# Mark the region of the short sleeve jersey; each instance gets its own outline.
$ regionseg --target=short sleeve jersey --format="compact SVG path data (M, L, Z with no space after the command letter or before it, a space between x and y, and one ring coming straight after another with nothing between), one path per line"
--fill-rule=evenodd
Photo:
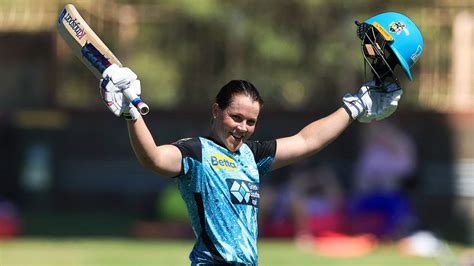
M260 182L260 177L268 173L276 152L276 141L246 141L237 152L232 152L208 138L199 137L177 141L174 145L178 147L182 154L182 171L176 178L179 191L186 204L194 232L196 236L196 242L189 257L193 265L206 264L224 264L228 263L238 265L257 265L258 261L257 248L257 239L258 233L257 218L260 196L259 192Z

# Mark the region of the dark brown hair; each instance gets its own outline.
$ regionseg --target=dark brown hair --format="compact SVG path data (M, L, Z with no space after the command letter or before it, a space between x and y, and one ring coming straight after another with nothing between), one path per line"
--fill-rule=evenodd
M261 108L263 106L264 102L257 89L253 84L247 81L243 80L232 80L225 85L224 85L216 96L215 102L219 105L219 108L223 110L228 107L231 102L233 96L242 94L249 97L253 100L258 102Z

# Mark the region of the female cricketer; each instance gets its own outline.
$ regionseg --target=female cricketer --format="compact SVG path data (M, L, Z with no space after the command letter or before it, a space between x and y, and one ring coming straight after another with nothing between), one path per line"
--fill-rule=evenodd
M271 171L301 160L318 152L340 135L354 120L365 122L383 119L393 114L403 91L397 82L389 82L378 85L373 81L365 83L355 95L347 94L342 98L342 106L329 115L307 125L294 135L267 141L250 140L259 119L259 114L264 102L256 87L248 81L240 80L232 80L219 90L212 107L212 119L210 135L183 139L171 144L157 145L144 120L135 107L126 100L122 93L124 89L133 89L138 96L141 92L140 83L135 74L129 68L112 65L103 74L101 85L101 94L108 108L117 116L122 116L126 118L131 145L138 160L144 168L149 169L161 176L171 177L175 179L181 195L186 204L196 238L195 244L189 256L192 265L258 265L257 239L258 233L257 222L260 194L260 179Z

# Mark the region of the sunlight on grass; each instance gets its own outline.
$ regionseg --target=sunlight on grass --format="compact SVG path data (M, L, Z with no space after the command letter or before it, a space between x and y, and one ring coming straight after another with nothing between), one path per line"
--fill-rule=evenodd
M21 238L5 241L0 241L0 265L17 266L61 266L65 265L72 266L90 266L99 265L103 266L124 265L190 265L188 255L193 245L192 241L182 240L138 240L122 238L62 238L54 239L32 238ZM356 258L328 258L319 256L314 253L300 250L291 241L279 241L261 240L259 244L260 253L259 258L259 265L325 265L336 266L349 265L353 266L380 265L386 266L411 265L423 266L438 265L435 259L427 258L401 257L397 252L394 246L388 245L379 247L368 256ZM459 251L463 248L455 248Z

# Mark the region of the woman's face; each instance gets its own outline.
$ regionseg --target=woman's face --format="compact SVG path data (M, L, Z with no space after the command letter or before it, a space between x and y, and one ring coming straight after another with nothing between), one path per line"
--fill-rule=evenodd
M258 102L245 95L240 94L238 95L234 95L228 107L223 110L219 108L218 104L214 103L212 112L214 118L213 131L213 137L228 149L233 152L237 151L240 147L254 132L260 109L260 106Z

